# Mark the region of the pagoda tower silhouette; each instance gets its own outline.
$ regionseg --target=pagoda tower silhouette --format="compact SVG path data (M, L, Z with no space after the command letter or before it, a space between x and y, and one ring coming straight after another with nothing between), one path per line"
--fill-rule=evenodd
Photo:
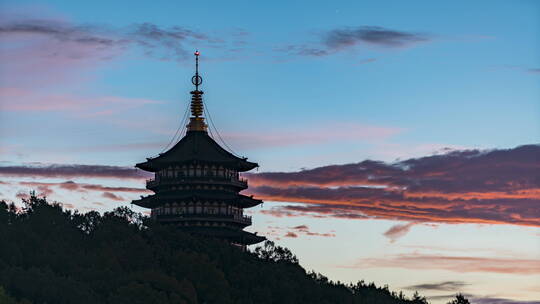
M156 193L131 202L135 205L146 208L151 208L151 218L163 224L171 224L190 233L222 239L242 247L264 241L264 237L242 230L253 223L251 217L244 215L244 209L259 205L263 201L238 193L248 187L247 180L241 177L239 173L248 171L258 167L258 164L236 156L223 148L208 134L208 126L205 122L204 114L203 91L199 90L202 80L198 70L199 52L195 52L196 70L191 80L196 89L190 92L192 96L190 106L191 113L185 136L167 151L154 158L149 158L144 162L136 164L136 167L155 174L154 179L147 180L146 188Z

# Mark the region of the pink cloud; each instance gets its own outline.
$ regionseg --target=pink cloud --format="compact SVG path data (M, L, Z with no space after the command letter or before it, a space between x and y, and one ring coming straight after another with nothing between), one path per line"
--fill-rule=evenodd
M383 234L385 237L389 238L391 242L393 242L407 234L410 230L410 228L416 223L410 222L412 223L394 225Z
M85 37L83 32L72 31L73 39L62 39L58 36L54 36L54 32L64 30L67 36L70 25L64 21L56 20L42 21L38 24L23 24L19 22L4 23L0 24L0 42L4 45L9 45L9 48L4 48L0 54L0 60L3 64L2 82L4 86L14 86L22 88L31 88L70 83L83 77L80 72L94 69L107 59L115 56L122 52L122 47L116 45L104 46L105 40L100 43L98 39L94 40L88 39L84 42Z
M298 236L296 233L292 232L288 232L283 236L286 237L293 238L297 238Z
M224 138L232 143L235 147L244 148L257 148L282 147L302 145L315 145L337 141L351 141L364 140L377 141L389 138L404 131L400 128L377 126L365 125L353 123L341 123L329 122L322 125L315 126L308 128L298 128L293 132L289 132L285 130L273 130L275 131L260 130L251 132L233 133L225 133ZM339 132L334 131L339 129Z
M32 165L8 166L0 166L0 176L15 177L42 178L109 178L116 179L139 180L144 180L153 177L153 174L129 167L98 165L60 164L34 164Z
M347 266L340 266L346 268L380 268L384 267L393 268L401 268L417 270L422 269L426 270L437 269L463 273L464 272L484 272L514 274L529 275L540 274L540 260L534 259L503 258L457 256L431 255L415 253L411 254L402 254L377 258L366 258L360 259L357 263Z
M13 87L4 87L0 89L0 100L4 100L0 105L1 111L22 112L46 111L65 112L76 113L80 117L90 117L106 115L110 115L118 112L122 112L128 109L145 105L160 103L160 101L140 98L126 98L113 96L81 97L69 95L58 95L40 93L33 90L22 89Z
M102 195L102 197L117 201L124 201L124 198L121 197L111 192L103 192Z
M20 191L14 196L19 199L24 199L26 200L30 198L30 196L29 192Z
M37 187L39 190L39 187L56 187L67 190L72 191L86 192L87 190L94 191L109 191L116 192L137 193L144 194L151 191L142 188L122 187L115 187L105 186L97 184L92 184L78 183L71 181L57 183L51 182L47 183L43 182L19 182L20 185L31 187Z
M291 227L289 228L293 230L292 231L288 231L284 236L285 237L298 237L302 235L307 236L329 237L335 237L335 234L330 232L326 233L321 233L310 231L308 226L306 225L298 225L300 226Z

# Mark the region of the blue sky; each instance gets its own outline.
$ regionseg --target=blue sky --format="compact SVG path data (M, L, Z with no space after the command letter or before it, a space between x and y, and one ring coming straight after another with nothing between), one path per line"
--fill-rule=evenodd
M334 164L351 164L369 159L390 162L470 149L513 149L521 145L538 144L540 133L540 4L536 1L331 1L261 1L153 1L149 3L126 1L3 1L0 5L0 61L0 154L3 166L32 166L36 164L130 166L162 151L179 126L192 88L193 50L200 49L205 102L220 133L235 151L261 164L259 172L291 172ZM426 255L454 256L456 240L463 240L473 257L491 253L494 263L523 257L522 265L540 257L537 225L489 224L468 219L467 223L415 222L402 217L365 220L272 215L271 210L285 211L287 204L305 201L268 201L262 209L254 210L255 224L252 228L295 250L303 264L339 280L372 280L399 289L428 282L465 281L469 293L480 299L540 300L540 290L527 285L517 292L501 292L499 287L519 281L538 282L540 274L481 271L462 274L446 269L421 269L415 278L406 278L407 269L379 265L406 257L413 261ZM80 193L41 184L44 194L80 209L108 210L139 196L139 192L124 193L121 200L107 199L100 193ZM41 183L63 183L68 177L11 176L2 174L1 197L11 200ZM69 176L74 182L143 188L143 181ZM293 227L308 225L311 236L300 229L296 238L284 237ZM390 237L384 234L397 225L403 233ZM352 267L359 260L374 267ZM423 293L437 295L448 291L428 290ZM338 248L335 257L327 248ZM387 261L373 259L388 255Z

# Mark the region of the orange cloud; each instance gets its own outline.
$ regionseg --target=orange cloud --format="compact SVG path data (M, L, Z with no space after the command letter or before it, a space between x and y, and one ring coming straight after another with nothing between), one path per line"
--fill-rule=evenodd
M331 217L357 219L377 218L417 222L505 224L540 226L540 180L538 180L540 145L529 145L506 150L480 151L454 151L449 153L408 160L390 164L381 162L369 161L353 164L326 166L304 171L248 174L251 186L248 192L268 201L276 201L302 204L276 207L264 212L276 216L300 216ZM389 236L397 236L390 231Z

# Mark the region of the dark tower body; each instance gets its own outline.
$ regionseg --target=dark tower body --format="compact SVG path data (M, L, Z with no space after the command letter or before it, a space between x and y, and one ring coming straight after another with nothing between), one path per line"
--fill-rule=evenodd
M248 187L247 181L238 174L255 168L259 165L249 161L245 158L240 158L225 150L208 135L203 113L202 91L197 87L203 82L198 73L198 52L195 52L197 68L192 81L195 86L195 90L191 92L191 116L186 135L175 145L167 151L154 158L148 158L146 162L137 164L136 168L155 173L155 178L147 181L146 188L156 193L131 202L144 208L151 208L151 217L159 222L173 224L189 232L224 239L234 244L243 246L262 242L265 238L242 230L251 224L251 217L244 215L243 209L261 205L262 201L238 193Z

